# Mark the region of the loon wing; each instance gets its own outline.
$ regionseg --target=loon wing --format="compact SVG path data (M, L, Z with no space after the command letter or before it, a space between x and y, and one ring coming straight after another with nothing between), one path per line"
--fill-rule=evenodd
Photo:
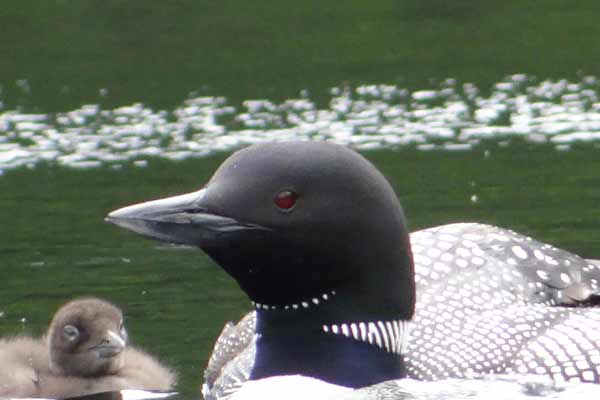
M597 304L600 269L597 263L509 230L482 224L462 223L441 226L416 232L411 235L417 285L417 300L411 335L405 358L410 377L422 379L441 379L447 377L467 377L482 373L527 373L548 375L559 381L577 379L596 382L600 381L600 354L597 349L600 338L600 309L592 306Z
M414 257L418 302L429 302L428 296L423 296L431 285L445 291L450 286L458 284L463 286L462 296L476 300L493 292L501 292L504 296L494 296L507 305L517 302L536 303L550 305L596 305L600 294L600 262L596 260L586 260L577 255L510 230L488 225L475 223L457 223L430 228L412 233L411 240Z
M256 320L256 312L248 312L235 326L231 321L226 324L216 342L204 374L205 381L202 387L202 392L205 400L220 399L226 399L240 388L243 383L247 381L254 362L255 349L254 336Z

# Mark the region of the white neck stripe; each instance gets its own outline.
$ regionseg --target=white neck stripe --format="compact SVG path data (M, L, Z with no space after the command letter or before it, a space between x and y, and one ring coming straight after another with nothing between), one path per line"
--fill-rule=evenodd
M401 354L405 353L408 340L409 328L409 321L403 320L397 320L393 321L384 321L360 322L322 325L323 332L349 337L359 341L369 343L394 354Z

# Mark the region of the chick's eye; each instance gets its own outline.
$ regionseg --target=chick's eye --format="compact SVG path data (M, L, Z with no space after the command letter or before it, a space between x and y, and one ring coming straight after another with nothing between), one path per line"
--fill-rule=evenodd
M275 198L275 204L280 210L287 211L292 209L296 203L298 196L296 193L290 190L284 190L277 194Z
M71 341L76 340L79 335L79 329L76 327L72 325L65 325L63 329L63 333L66 338Z

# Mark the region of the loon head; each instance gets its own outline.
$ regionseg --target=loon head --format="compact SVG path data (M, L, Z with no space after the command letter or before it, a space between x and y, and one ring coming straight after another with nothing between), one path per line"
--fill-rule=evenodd
M117 373L124 363L123 354L127 341L127 334L123 325L123 317L121 311L115 306L103 300L95 298L84 298L71 301L61 307L54 316L47 334L50 357L50 368L55 374L83 377L92 377Z
M403 211L391 186L379 171L361 155L345 147L321 142L290 142L252 146L236 152L225 161L201 190L188 194L126 207L109 213L107 221L154 239L200 247L235 279L259 309L275 313L331 306L325 318L342 320L389 319L411 319L415 300L412 255Z

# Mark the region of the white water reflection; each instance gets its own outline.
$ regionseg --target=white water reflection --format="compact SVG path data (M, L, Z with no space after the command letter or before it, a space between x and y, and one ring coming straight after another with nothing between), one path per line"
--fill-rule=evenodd
M598 99L598 81L593 77L585 77L580 82L558 81L538 81L525 75L514 75L496 84L489 96L483 96L475 85L447 80L436 90L411 91L392 85L373 85L332 89L328 108L319 109L307 96L278 103L267 100L247 100L240 110L228 104L223 97L200 97L187 100L176 109L155 111L140 103L105 111L97 105L85 105L78 109L63 113L43 114L26 114L15 111L0 112L0 171L23 166L32 166L41 161L55 162L75 168L97 167L107 163L114 165L131 162L142 168L148 158L157 157L175 160L203 156L216 151L226 151L254 143L291 140L326 140L352 146L360 150L409 146L421 150L467 151L483 144L504 145L515 137L533 143L548 143L560 150L568 150L574 142L594 142L592 146L600 146L600 103Z

